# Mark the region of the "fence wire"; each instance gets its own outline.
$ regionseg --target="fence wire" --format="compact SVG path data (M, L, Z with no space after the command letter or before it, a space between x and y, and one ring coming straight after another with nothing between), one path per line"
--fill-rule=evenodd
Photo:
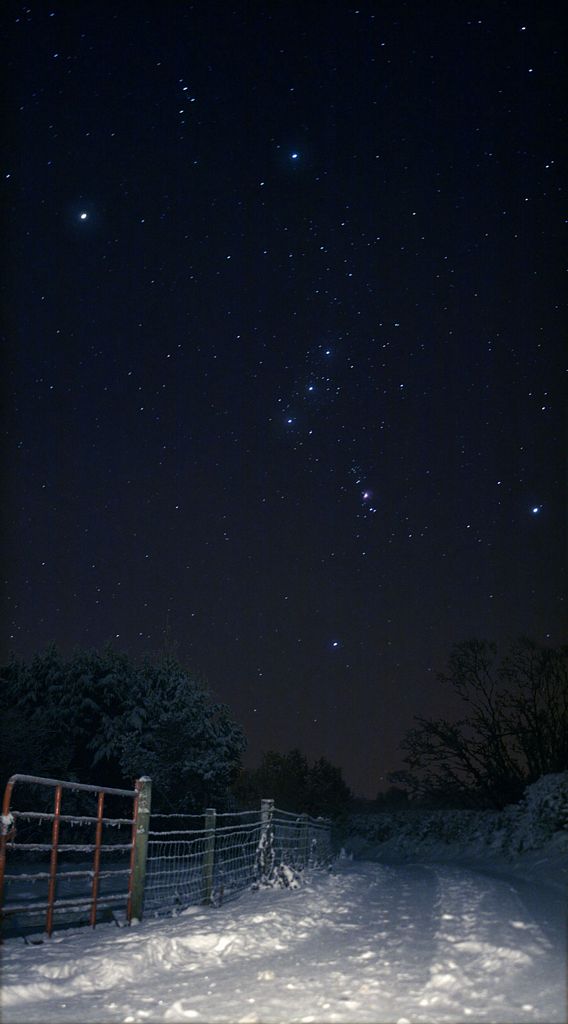
M265 810L218 814L204 823L204 815L152 815L149 834L144 906L145 914L160 915L182 910L194 904L207 903L219 905L233 899L245 890L257 885L288 884L293 877L310 869L328 866L332 857L330 821L270 808L269 812Z

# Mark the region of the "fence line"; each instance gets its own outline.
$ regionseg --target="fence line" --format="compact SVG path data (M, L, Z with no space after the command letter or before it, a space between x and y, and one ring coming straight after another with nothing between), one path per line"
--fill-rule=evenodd
M34 930L45 911L45 930L51 935L56 914L58 924L81 923L86 915L94 928L99 911L123 914L125 919L168 914L196 904L221 905L254 886L297 885L299 876L310 869L329 865L332 855L330 821L275 808L273 800L263 800L256 810L217 812L211 807L201 814L177 812L155 813L150 811L151 785L148 779L138 780L134 790L119 790L29 776L13 776L6 787L0 831L0 922L11 918L13 930ZM55 810L16 810L11 805L14 783L55 788ZM97 813L61 813L61 796L63 788L97 796ZM122 808L115 816L103 809L105 794L133 801L133 817L126 817ZM42 837L42 827L51 832L50 842L26 841ZM96 841L75 841L94 828ZM130 843L121 839L120 829L130 830ZM12 861L18 869L16 854L21 854L21 870L12 871ZM21 916L28 915L29 925L24 925ZM8 856L10 871L5 870Z
M289 884L301 873L314 868L328 865L332 857L330 821L326 819L300 815L274 808L273 800L263 800L260 810L216 813L213 827L211 814L207 825L203 815L199 816L203 827L171 830L149 830L144 913L161 914L182 909L193 904L208 902L218 905L233 899L251 886ZM161 820L183 816L178 814L152 815L152 824L157 818ZM238 821L246 816L250 821Z

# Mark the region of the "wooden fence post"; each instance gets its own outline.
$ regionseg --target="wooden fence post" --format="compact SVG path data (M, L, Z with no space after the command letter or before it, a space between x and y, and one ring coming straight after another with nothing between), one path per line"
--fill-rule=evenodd
M309 859L310 850L309 849L309 815L303 812L300 816L301 825L300 842L300 855L302 863L301 866L307 870Z
M275 859L274 842L273 816L274 810L274 799L261 799L260 834L258 853L258 868L259 880L265 883L271 880L273 875Z
M261 799L261 833L264 837L271 830L274 807L274 799Z
M203 901L211 904L213 893L214 860L216 817L216 810L208 807L205 811L205 829L206 833L204 845L203 866L203 888L204 894Z
M147 858L151 805L151 779L145 776L136 781L135 786L138 793L137 812L135 822L133 861L131 885L131 896L129 908L129 922L134 918L142 920L144 892Z

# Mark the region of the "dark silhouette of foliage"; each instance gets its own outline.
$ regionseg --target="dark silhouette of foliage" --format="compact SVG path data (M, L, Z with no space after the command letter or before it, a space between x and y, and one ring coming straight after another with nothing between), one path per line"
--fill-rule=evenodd
M390 781L403 785L415 800L435 805L467 806L482 805L501 808L520 799L526 787L545 774L561 772L568 768L568 648L550 649L524 637L513 644L500 661L495 645L475 639L455 645L450 656L448 671L439 675L440 683L458 694L465 708L465 716L457 721L416 717L417 726L408 732L402 744L408 769L390 774Z
M341 769L322 757L311 765L297 748L282 754L271 751L264 754L259 768L249 771L242 771L233 789L235 797L241 806L250 806L265 797L273 798L278 807L285 810L332 817L336 818L346 812L351 800L351 793L343 779Z
M66 660L53 645L29 663L13 659L1 670L0 683L2 714L0 719L1 765L3 782L14 772L129 788L136 777L144 774L152 777L155 808L187 810L200 809L206 804L223 805L230 784L238 771L245 742L241 729L231 720L227 707L214 702L203 683L181 667L172 655L167 653L137 666L125 655L108 646L102 650L77 650Z
M386 792L379 792L376 797L374 804L374 809L395 810L406 807L409 799L408 792L404 789L394 786L390 786Z

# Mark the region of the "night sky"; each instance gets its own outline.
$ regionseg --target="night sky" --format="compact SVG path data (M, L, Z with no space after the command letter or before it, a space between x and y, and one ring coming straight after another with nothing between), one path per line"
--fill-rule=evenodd
M251 767L265 750L300 747L310 759L323 755L343 768L346 781L358 793L373 797L402 759L397 747L416 714L442 714L448 702L435 674L445 667L452 643L475 636L504 644L523 633L552 646L566 641L566 478L564 246L565 52L560 6L556 2L205 2L44 2L4 4L5 142L1 152L4 221L3 350L2 653L30 657L54 639L64 652L111 642L136 657L162 649L167 633L177 642L180 661L202 674L247 733Z

